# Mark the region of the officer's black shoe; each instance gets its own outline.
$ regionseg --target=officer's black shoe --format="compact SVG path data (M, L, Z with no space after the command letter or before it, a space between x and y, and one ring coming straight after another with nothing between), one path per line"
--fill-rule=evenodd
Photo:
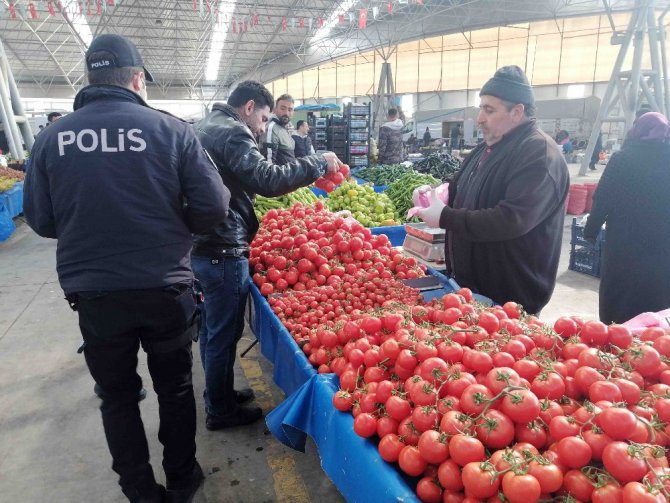
M189 481L187 486L179 489L172 489L169 481L168 485L166 503L191 503L195 494L200 486L204 478L204 475L201 467L197 461L196 461Z
M262 409L259 407L239 407L235 412L225 415L216 415L208 414L206 421L206 428L211 431L241 426L250 424L256 421L262 417Z
M96 383L95 382L94 388L94 392L97 397L98 395L98 398L102 399L104 395L104 391L100 385ZM147 393L146 389L143 388L139 391L138 396L138 402L143 400L147 397Z
M165 487L154 482L153 484L144 487L140 486L131 488L127 488L123 490L124 494L128 497L130 503L165 503L166 499L166 491Z
M596 169L595 165L590 165L589 168L591 170L596 170Z
M237 404L243 404L248 402L254 399L255 395L254 391L250 388L246 388L239 390L235 390L235 397Z

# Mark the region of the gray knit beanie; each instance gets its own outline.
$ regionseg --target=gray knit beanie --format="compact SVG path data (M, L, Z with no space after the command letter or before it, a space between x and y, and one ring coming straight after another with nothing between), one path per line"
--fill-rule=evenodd
M511 65L499 68L492 78L488 80L479 93L480 96L489 95L497 97L515 104L534 105L534 94L532 89L525 74L521 68L515 65Z

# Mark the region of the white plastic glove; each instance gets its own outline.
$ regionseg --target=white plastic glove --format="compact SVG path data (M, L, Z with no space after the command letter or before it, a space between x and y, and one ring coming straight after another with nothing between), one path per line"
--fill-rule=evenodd
M439 228L440 217L445 206L446 206L437 195L436 190L431 190L431 203L429 207L418 211L418 216L430 227Z

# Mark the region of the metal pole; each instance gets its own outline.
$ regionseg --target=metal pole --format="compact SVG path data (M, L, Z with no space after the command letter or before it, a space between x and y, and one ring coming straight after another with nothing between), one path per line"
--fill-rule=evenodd
M10 152L13 157L18 159L18 150L16 146L15 140L9 129L9 121L7 113L4 105L2 100L0 100L0 118L3 125L5 125L2 132L3 132L6 138L9 148Z
M663 76L664 87L663 88L665 108L664 111L666 117L670 117L670 83L668 73L666 45L666 35L663 23L663 19L669 8L666 8L658 19L657 28L659 41L661 49L661 61Z
M626 118L626 133L630 128L634 120L635 113L639 107L639 90L640 84L642 59L645 39L643 30L647 19L643 16L640 16L640 21L635 32L633 57L630 81L630 91L627 109L623 111Z
M9 91L6 85L4 70L0 64L0 102L4 110L3 118L4 132L9 144L12 155L16 160L24 160L23 145L20 133L16 122L9 96Z
M661 67L658 43L657 30L654 16L653 1L648 10L648 14L647 25L649 41L652 69L654 72L653 78L654 96L660 112L664 112L665 108L664 95L661 80Z
M10 96L13 108L16 114L25 118L25 121L19 125L22 133L24 142L28 149L31 151L34 143L34 138L32 130L24 109L13 73L7 59L2 40L0 40L0 61L4 68L9 85Z
M609 112L609 105L612 101L612 97L617 85L619 78L619 74L638 20L640 9L635 9L632 14L622 45L614 65L612 75L610 79L604 96L591 132L583 160L580 168L579 175L582 176L586 175L588 168L602 124L603 120Z

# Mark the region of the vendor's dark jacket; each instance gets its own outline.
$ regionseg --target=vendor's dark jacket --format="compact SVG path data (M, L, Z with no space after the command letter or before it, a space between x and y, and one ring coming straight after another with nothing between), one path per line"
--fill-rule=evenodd
M605 323L623 323L643 312L656 312L670 307L670 269L667 256L670 249L670 200L667 193L670 182L670 145L661 142L626 139L621 150L612 155L603 173L593 198L593 204L584 232L586 238L596 240L602 225L606 222L606 236L602 247L602 259L600 273L600 319Z
M516 127L489 149L485 143L480 143L465 160L462 168L449 187L449 204L441 215L440 226L448 230L446 255L448 271L461 286L468 287L500 303L512 301L522 304L528 313L538 313L548 302L554 289L561 247L564 219L564 206L569 186L569 175L564 158L553 140L539 129L533 120Z
M327 161L321 154L304 157L283 165L276 165L266 161L259 151L255 137L233 108L224 104L216 103L213 107L212 112L195 125L198 137L218 167L224 183L231 191L230 209L227 217L211 231L194 236L194 254L208 256L222 248L247 248L258 230L259 224L253 209L256 194L271 197L280 196L310 184L326 172Z
M32 153L32 162L25 181L24 194L24 213L31 228L41 236L57 239L57 270L64 293L105 290L147 289L194 281L190 260L192 233L205 231L220 222L227 213L230 195L216 169L203 150L190 125L170 115L151 108L135 93L117 86L93 85L81 90L75 98L74 111L48 127L37 138Z
M308 135L302 136L298 134L293 134L292 137L294 141L295 146L294 153L296 158L304 157L313 153L313 148L311 139Z
M283 125L277 117L273 117L267 124L267 129L263 136L265 140L261 149L267 160L275 164L282 165L287 164L295 160L297 156L295 153L295 143L291 133L284 124Z

